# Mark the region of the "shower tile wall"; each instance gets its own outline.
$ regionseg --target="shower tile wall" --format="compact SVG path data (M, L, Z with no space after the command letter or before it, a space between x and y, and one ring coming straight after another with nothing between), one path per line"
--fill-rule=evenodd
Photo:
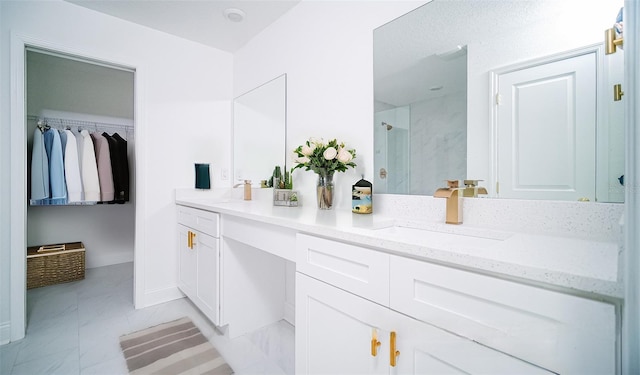
M410 144L411 154L410 194L432 195L437 188L445 186L445 179L457 179L474 178L466 174L467 158L466 146L467 142L467 134L466 93L462 92L448 95L412 104L411 109Z

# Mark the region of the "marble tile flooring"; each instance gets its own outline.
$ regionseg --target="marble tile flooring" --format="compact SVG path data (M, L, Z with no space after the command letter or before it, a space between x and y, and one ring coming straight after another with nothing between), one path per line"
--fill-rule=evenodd
M237 374L294 374L294 328L289 323L282 321L246 335L231 340L220 332L185 298L138 310L133 308L133 263L126 263L87 270L85 280L28 290L27 296L27 333L24 339L0 346L0 374L60 374L64 375L83 374L127 374L126 364L120 351L118 339L121 335L188 315L202 332L220 352Z

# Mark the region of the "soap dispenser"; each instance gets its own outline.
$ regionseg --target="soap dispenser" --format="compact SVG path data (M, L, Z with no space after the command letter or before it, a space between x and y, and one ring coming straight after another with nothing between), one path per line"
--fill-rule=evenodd
M252 187L251 182L250 180L244 180L244 200L250 200L252 199L251 188Z

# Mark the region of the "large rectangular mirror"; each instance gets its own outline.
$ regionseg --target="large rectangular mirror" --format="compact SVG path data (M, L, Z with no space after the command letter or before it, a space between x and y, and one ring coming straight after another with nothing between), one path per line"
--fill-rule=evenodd
M528 199L581 200L622 203L624 195L623 103L613 99L613 85L623 81L623 50L607 56L604 52L604 30L612 27L623 4L623 0L528 0L510 1L434 0L415 10L376 29L374 35L374 158L376 193L431 195L449 179L478 179L492 197Z
M250 179L254 185L259 185L261 180L269 179L275 166L284 166L286 157L286 73L234 99L233 112L234 116L233 123L234 184Z

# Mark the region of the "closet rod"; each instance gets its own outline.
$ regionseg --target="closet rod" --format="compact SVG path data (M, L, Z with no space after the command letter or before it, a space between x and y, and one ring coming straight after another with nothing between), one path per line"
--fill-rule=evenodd
M47 117L42 117L33 115L29 115L26 119L33 121L39 121L41 120L45 122L50 126L54 127L59 126L65 127L66 126L71 126L83 128L89 130L98 128L102 129L106 128L110 128L128 130L134 130L134 124L119 124L107 123L91 121L87 121L67 119Z

